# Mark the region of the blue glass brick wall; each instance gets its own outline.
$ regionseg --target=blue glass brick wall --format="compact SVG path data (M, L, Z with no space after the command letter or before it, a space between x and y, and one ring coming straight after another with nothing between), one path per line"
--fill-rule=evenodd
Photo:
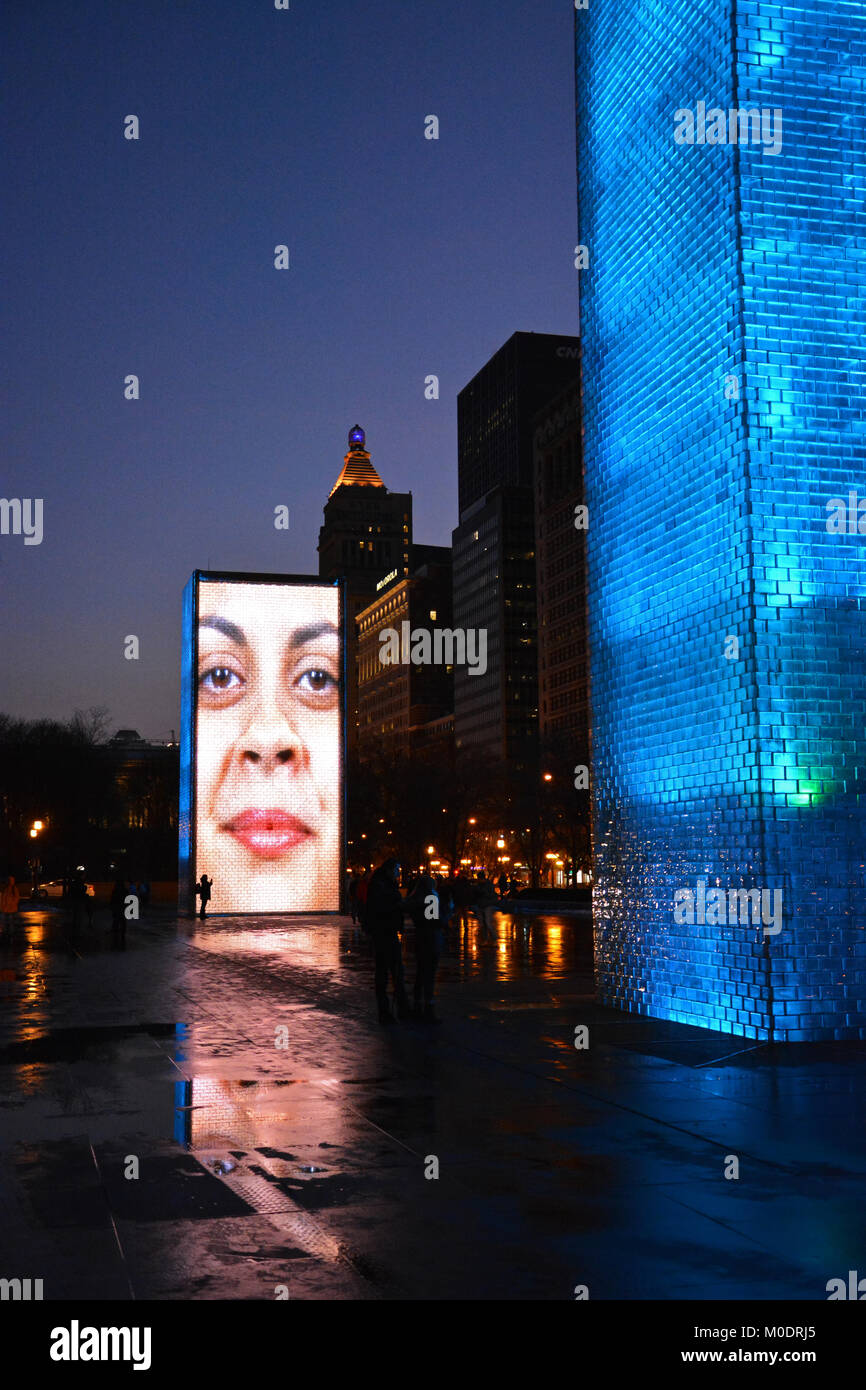
M828 535L825 501L858 485L866 496L862 423L864 314L863 4L800 4L592 0L576 17L579 228L591 262L581 278L593 738L596 963L600 998L607 1003L756 1038L866 1036L863 848L864 740L863 584L866 538ZM783 110L782 150L674 143L675 110L753 106ZM675 923L674 892L705 887L782 890L782 931L768 937L759 922L719 926Z

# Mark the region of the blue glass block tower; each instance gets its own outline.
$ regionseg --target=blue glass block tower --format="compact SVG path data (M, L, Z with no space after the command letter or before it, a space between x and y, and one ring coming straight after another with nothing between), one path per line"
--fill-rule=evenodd
M592 0L575 14L579 237L589 262L580 275L593 732L594 915L598 993L603 1003L761 1040L866 1039L866 3L862 0ZM779 903L769 931L756 909ZM723 914L699 911L714 889ZM676 911L692 893L692 921Z

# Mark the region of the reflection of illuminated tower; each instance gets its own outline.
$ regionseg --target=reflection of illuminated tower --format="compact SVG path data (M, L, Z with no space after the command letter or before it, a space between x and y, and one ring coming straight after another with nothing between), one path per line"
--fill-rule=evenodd
M377 581L393 572L403 578L408 572L410 547L412 536L412 495L388 492L365 449L365 431L357 424L350 432L343 467L324 506L324 523L319 532L319 576L330 579L342 577L346 580L347 743L350 754L356 747L358 708L355 617L376 592Z

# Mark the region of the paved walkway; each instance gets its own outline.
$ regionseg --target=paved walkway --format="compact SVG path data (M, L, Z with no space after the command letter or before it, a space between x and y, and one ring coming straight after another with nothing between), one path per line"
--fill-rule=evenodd
M588 918L499 919L499 941L481 944L476 925L452 934L440 974L441 1028L412 1023L384 1030L375 1021L370 955L345 919L216 918L202 925L162 914L129 927L126 951L115 950L101 920L73 937L59 910L25 912L15 941L0 946L0 1277L43 1278L46 1299L273 1299L278 1288L299 1299L566 1299L585 1284L592 1299L826 1299L826 1281L866 1267L864 1107L866 1044L759 1046L724 1035L617 1014L593 1004ZM574 1049L575 1026L589 1025L589 1049ZM724 1179L728 1155L739 1159L739 1179ZM285 1026L288 1048L275 1046Z

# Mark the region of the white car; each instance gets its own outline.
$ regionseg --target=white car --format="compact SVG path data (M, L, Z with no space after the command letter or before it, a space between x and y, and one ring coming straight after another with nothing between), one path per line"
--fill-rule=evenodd
M63 894L64 882L61 878L47 882L40 885L35 895L38 899L61 899ZM95 890L93 884L87 882L86 887L86 895L89 897L95 897Z

